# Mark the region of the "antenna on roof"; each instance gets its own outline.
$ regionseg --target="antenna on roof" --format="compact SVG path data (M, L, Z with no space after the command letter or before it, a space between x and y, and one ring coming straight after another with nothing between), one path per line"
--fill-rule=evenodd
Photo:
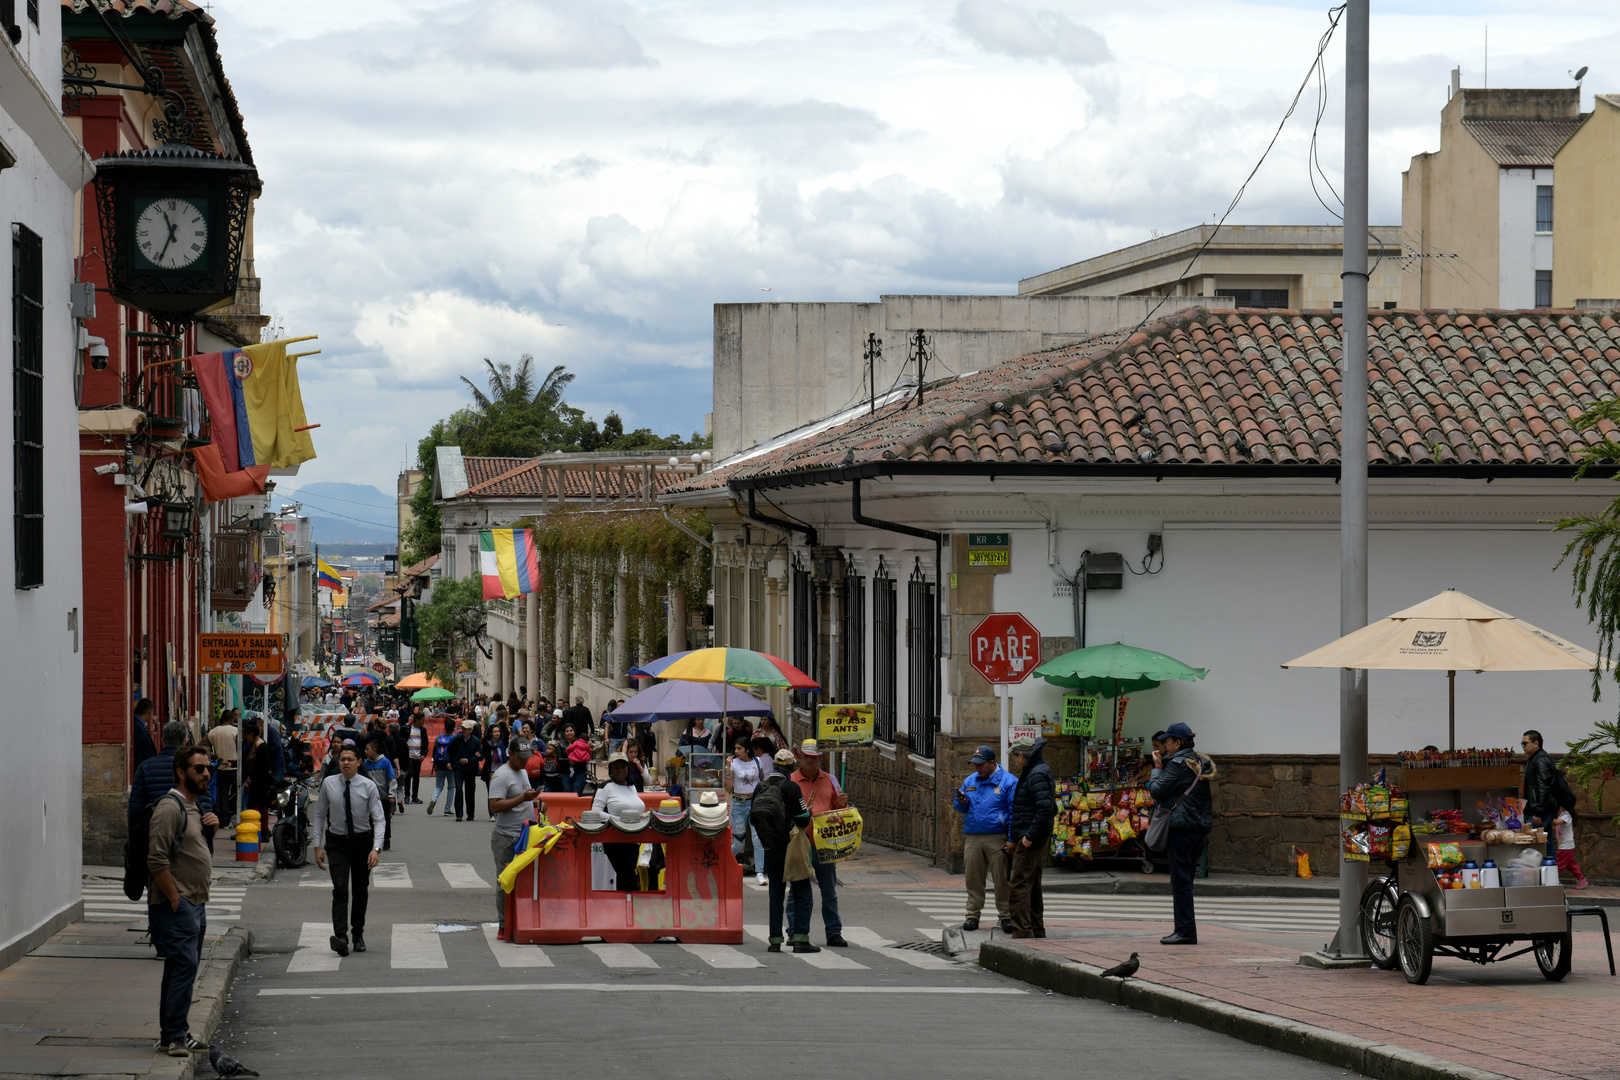
M1582 82L1589 69L1589 66L1582 66L1576 71L1569 73L1575 81L1579 90Z

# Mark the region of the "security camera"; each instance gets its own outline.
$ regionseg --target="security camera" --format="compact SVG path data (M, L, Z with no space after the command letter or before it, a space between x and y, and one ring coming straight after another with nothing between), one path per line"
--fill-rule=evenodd
M119 463L109 463L96 467L93 471L98 475L106 475L118 472L121 467Z
M139 515L148 513L148 504L144 501L132 501L125 503L124 510L127 515Z
M96 371L104 370L108 367L109 359L109 351L105 339L97 336L90 336L88 340L88 347L91 366Z

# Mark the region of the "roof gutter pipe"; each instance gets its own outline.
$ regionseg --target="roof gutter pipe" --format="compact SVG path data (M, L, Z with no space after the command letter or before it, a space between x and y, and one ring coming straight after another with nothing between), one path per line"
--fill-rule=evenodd
M942 545L945 534L869 517L862 513L861 492L861 479L853 479L852 484L852 516L855 523L865 526L933 541L935 549L936 588L944 589L945 585L942 568Z
M747 517L752 520L769 525L780 530L805 533L805 542L812 547L818 546L818 537L814 528L804 524L762 514L757 511L755 491L751 486L747 493Z

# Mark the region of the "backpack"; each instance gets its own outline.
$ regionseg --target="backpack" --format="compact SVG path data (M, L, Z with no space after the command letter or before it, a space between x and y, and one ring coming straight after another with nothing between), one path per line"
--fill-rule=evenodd
M786 848L790 837L791 824L782 791L786 779L780 780L773 776L758 786L752 796L749 823L758 832L762 844L768 850L781 850Z
M452 736L446 735L440 735L435 739L432 759L435 767L447 765L448 761L448 749Z
M123 892L131 902L138 901L146 887L149 872L147 863L150 847L150 829L152 816L159 802L170 797L182 806L182 819L174 839L175 846L179 844L183 836L187 820L185 803L172 790L150 805L137 812L124 848L124 871Z
M1555 769L1553 788L1553 794L1559 810L1567 810L1573 812L1576 806L1577 796L1562 769Z

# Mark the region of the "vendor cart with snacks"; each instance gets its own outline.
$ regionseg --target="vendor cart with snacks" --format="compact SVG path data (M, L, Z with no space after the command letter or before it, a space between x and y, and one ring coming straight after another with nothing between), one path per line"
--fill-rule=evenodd
M1075 778L1056 781L1055 792L1058 810L1051 843L1053 858L1087 862L1102 859L1138 860L1143 873L1154 872L1153 855L1140 840L1147 828L1154 803L1146 788L1148 765L1143 756L1144 740L1140 739L1087 740L1081 746L1082 768Z
M1399 783L1384 783L1386 775L1346 792L1340 809L1345 857L1385 863L1389 872L1370 881L1360 901L1361 936L1374 963L1382 969L1400 968L1409 983L1427 982L1436 955L1485 964L1530 954L1547 980L1560 981L1571 969L1570 919L1556 864L1545 856L1546 832L1529 827L1522 801L1515 797L1521 773L1510 751L1460 750L1403 754Z

